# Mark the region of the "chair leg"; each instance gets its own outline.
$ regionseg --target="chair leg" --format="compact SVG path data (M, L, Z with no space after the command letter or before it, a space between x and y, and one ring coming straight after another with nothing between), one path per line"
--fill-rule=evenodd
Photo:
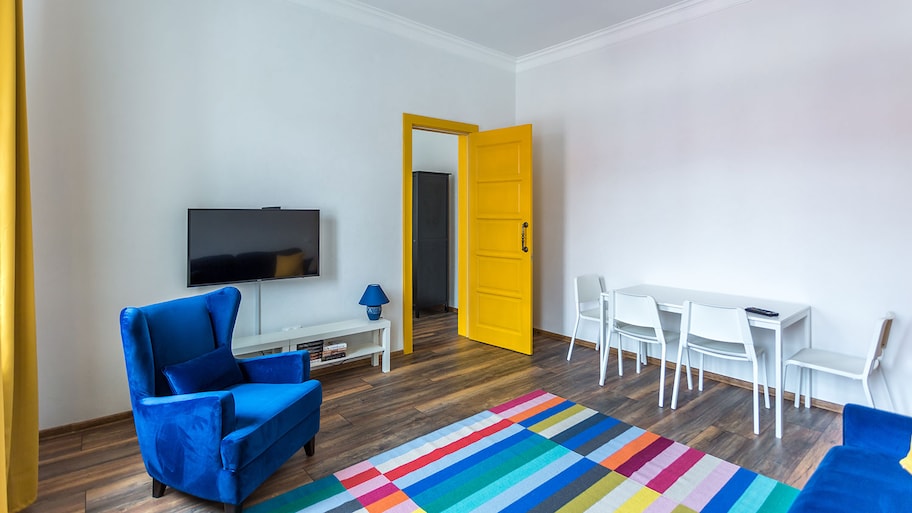
M788 372L790 365L784 365L783 368L782 385L783 383L783 394L785 389L788 382L787 380ZM795 405L796 409L798 407L797 398L799 397L797 388L796 386L795 396L796 400ZM799 382L800 380L800 370L799 372Z
M684 355L686 359L685 370L687 374L688 389L693 391L692 374L692 366L690 358L690 351L689 347L685 349L685 355Z
M152 494L153 498L159 498L163 496L166 490L166 485L158 480L153 478L152 481Z
M597 336L599 337L596 337L595 346L596 351L600 350L601 340L601 336ZM600 330L599 334L601 335L601 325L599 329Z
M871 392L867 376L862 379L862 384L866 398L867 398L868 404L871 408L875 408L875 406Z
M699 378L698 389L701 393L703 391L704 379L704 373L705 355L700 352L699 374Z
M755 434L759 435L759 387L758 383L759 379L758 366L757 361L752 361L753 379L753 430Z
M677 408L677 404L679 392L680 379L684 348L683 343L679 343L677 361L676 361L672 396L671 409L673 410Z
M623 377L622 349L622 335L618 332L618 375Z
M571 359L574 343L576 338L580 322L580 316L578 312L577 314L573 334L571 338L570 345L567 356L567 361L570 361Z
M805 393L805 408L808 409L811 407L811 398L812 390L811 386L812 374L811 369L804 369L802 374L806 376L806 383L807 387Z
M666 348L666 344L661 344L661 362L659 372L660 372L659 393L659 407L664 407L665 379Z
M606 340L604 340L599 352L600 375L599 382L599 386L604 386L607 372L607 365L610 354L610 344L611 332L609 331L606 335Z
M315 453L315 437L314 435L304 446L305 452L308 457L313 456Z

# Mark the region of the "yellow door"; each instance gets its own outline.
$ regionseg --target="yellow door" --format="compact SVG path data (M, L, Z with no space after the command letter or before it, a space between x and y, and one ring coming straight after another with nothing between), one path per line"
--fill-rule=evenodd
M533 249L532 190L532 125L521 126L468 134L469 167L468 171L467 272L468 317L467 334L470 339L526 354L532 354L532 253Z

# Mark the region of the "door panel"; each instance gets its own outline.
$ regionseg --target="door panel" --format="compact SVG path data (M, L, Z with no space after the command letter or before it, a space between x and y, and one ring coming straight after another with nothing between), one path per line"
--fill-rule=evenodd
M484 161L489 166L482 169L478 169L477 179L482 182L488 180L512 179L520 175L522 171L519 164L521 156L521 147L510 145L493 145L489 146L476 146L476 156ZM485 132L491 134L498 131L497 130ZM481 132L472 135L481 135ZM511 130L509 128L501 130Z
M477 261L477 269L480 283L494 284L498 283L504 285L497 290L503 295L508 295L510 291L520 290L522 287L521 276L518 267L503 259L497 258L488 258L480 257Z
M521 249L521 232L517 232L517 225L515 220L487 219L478 219L475 232L476 236L474 239L476 245L474 249L481 254L493 252L505 253L499 256L506 258L515 257L515 251L517 248Z
M520 298L512 298L494 293L480 295L479 302L478 322L481 327L488 331L498 334L502 337L517 337L522 335L522 328L511 321L511 317L522 317L522 306Z
M531 124L471 134L468 138L469 166L468 247L468 338L526 354L532 354L532 162L532 129Z
M521 184L514 181L502 181L500 182L482 182L478 183L478 212L480 216L502 215L513 214L514 217L520 215L522 204L522 191Z

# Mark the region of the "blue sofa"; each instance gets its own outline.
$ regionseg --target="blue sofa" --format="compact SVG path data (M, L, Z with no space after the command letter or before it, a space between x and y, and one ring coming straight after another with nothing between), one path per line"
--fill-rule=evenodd
M912 512L912 476L898 462L909 453L912 436L912 417L874 409L856 404L847 404L843 413L843 445L831 448L796 499L788 512L793 513L815 512L888 513Z
M152 495L157 498L164 494L167 486L201 498L224 503L226 512L241 513L243 501L266 479L303 446L308 456L313 455L315 435L319 429L322 388L318 381L310 379L310 360L307 351L288 352L237 361L231 352L231 340L240 302L240 293L236 288L227 287L206 294L140 307L127 307L121 312L120 325L135 426L141 453L147 471L152 478Z

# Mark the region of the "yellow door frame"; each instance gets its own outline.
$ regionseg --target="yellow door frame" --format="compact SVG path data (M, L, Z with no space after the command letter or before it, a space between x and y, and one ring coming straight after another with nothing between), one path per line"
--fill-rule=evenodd
M403 148L402 152L403 170L403 295L402 315L403 353L410 354L413 350L413 306L412 283L413 264L412 259L412 203L413 199L412 182L412 140L412 131L416 129L456 135L458 139L458 163L457 167L458 195L457 216L459 220L459 227L457 236L460 253L458 260L457 299L461 308L467 304L466 281L467 258L462 255L467 247L467 233L463 219L467 212L468 144L468 134L478 132L479 128L475 125L411 114L403 113ZM458 317L459 334L465 335L467 317L464 313Z

